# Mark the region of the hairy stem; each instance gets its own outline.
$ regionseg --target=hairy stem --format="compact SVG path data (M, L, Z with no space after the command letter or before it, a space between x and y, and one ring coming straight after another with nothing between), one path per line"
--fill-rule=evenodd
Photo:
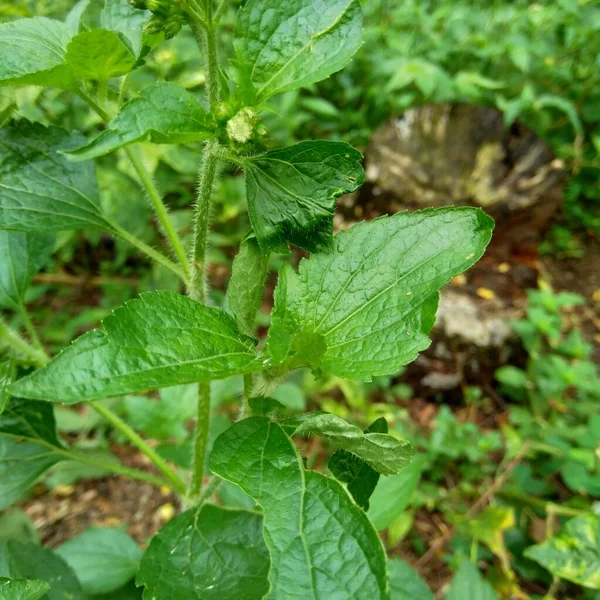
M197 420L194 447L194 460L192 478L189 491L189 496L194 497L199 493L202 487L204 471L204 465L206 458L206 452L208 441L210 421L210 383L198 383L198 390Z
M45 349L40 339L35 327L27 310L24 305L19 305L19 309L18 311L21 318L24 326L33 344L42 354L46 355Z
M45 353L42 352L28 343L19 336L19 334L12 329L0 318L0 342L3 341L10 346L20 354L26 357L31 363L37 367L41 367L48 362L48 358Z
M144 189L155 211L156 217L163 232L167 238L174 253L181 266L180 276L186 281L189 277L189 265L181 239L174 228L166 208L150 174L147 170L143 162L135 150L131 148L124 148L125 152L138 176L141 185ZM106 109L83 91L79 90L76 94L107 123L113 118ZM145 244L130 234L125 238L120 232L119 234L122 238L148 254L142 246L148 248ZM155 256L160 253L149 254L156 261L166 264ZM135 238L137 243L132 242Z
M186 493L186 487L183 482L164 460L160 457L156 451L152 448L126 423L117 415L101 403L95 402L90 402L91 407L108 421L113 427L119 431L137 447L141 452L147 456L150 460L165 476L170 482L174 490L183 495Z

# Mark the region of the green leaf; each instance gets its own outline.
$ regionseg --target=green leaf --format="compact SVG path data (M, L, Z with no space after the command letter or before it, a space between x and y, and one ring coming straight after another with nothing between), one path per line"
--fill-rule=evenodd
M12 539L23 542L31 542L37 545L41 545L40 535L37 528L31 518L23 510L16 508L12 508L1 513L0 518L0 539Z
M149 11L137 9L124 0L106 0L105 6L100 15L100 19L102 28L116 33L125 37L130 45L134 55L138 57L143 54L144 47L143 24L150 18L151 14Z
M137 571L142 554L141 550L137 544L122 528L91 528L80 535L66 542L56 549L56 553L72 568L85 592L91 594L100 594L114 591L123 586L134 577Z
M0 86L11 85L37 85L71 89L76 89L76 83L70 69L65 63L66 48L71 36L68 26L59 21L42 17L27 18L0 25Z
M10 395L8 392L8 386L11 384L15 377L15 366L14 361L10 358L9 358L0 362L0 416L2 415L10 399Z
M163 600L239 600L260 600L269 590L268 574L270 561L269 554L262 535L262 516L257 513L227 509L208 504L198 509L192 509L176 517L161 529L151 541L143 557L136 584L145 586L144 600L156 598Z
M61 129L53 127L47 128L40 125L22 122L0 130L0 228L27 231L57 231L94 226L110 230L110 226L102 215L93 163L73 164L57 151L81 145L82 137L78 134L70 134Z
M265 417L252 417L237 423L216 439L210 461L211 470L223 478L236 484L257 501L264 511L264 536L271 555L271 568L269 576L271 584L270 599L297 598L311 598L327 600L334 598L367 598L371 600L389 598L385 555L380 541L363 511L357 507L339 483L317 472L305 470L299 453L281 426Z
M480 210L472 208L441 208L409 213L405 212L359 224L337 235L330 250L301 261L298 275L288 266L282 270L275 295L275 307L269 332L268 351L275 362L290 361L291 366L307 365L315 369L319 368L338 376L369 382L373 376L391 375L416 358L431 343L428 335L434 323L438 300L438 290L455 276L471 267L482 255L491 237L494 222Z
M362 154L347 143L328 141L305 141L290 147L270 151L263 155L244 161L247 188L248 208L251 222L259 244L263 252L275 251L285 253L289 242L308 251L317 251L331 246L336 199L344 194L353 192L364 183L365 175L361 164Z
M66 59L72 70L75 77L79 80L91 80L104 81L112 77L122 76L132 71L136 63L136 59L118 35L110 31L102 30L93 30L80 33L73 38L68 45Z
M0 600L39 600L51 587L45 582L37 580L34 581L21 579L12 579L0 578Z
M458 518L458 531L462 534L486 545L498 557L502 560L509 561L509 557L504 540L504 533L515 526L515 518L513 508L498 506L489 506L475 517Z
M12 540L0 541L0 577L15 579L43 580L51 586L43 600L87 600L74 574L68 565L58 556L50 550L30 543L23 543Z
M253 340L239 333L233 319L222 310L205 306L169 290L142 294L140 298L128 302L105 319L101 328L86 333L41 369L13 384L10 389L15 396L70 404L181 384L218 379L259 370L263 367L256 354Z
M248 103L261 102L276 94L306 86L324 79L345 66L362 45L362 14L359 0L292 0L285 2L278 0L249 0L238 12L234 42L238 64L238 78Z
M63 458L53 449L62 447L56 435L56 426L52 406L43 402L29 402L12 399L4 413L0 417L0 510L4 509L19 499L37 480L44 472Z
M232 274L228 288L229 305L236 318L239 329L244 334L252 336L255 329L256 316L259 309L264 292L269 258L268 254L262 254L256 239L252 236L245 239L242 243L239 251L232 264Z
M390 575L391 585L391 600L435 600L435 597L427 585L415 570L403 561L395 558L388 561L388 570Z
M396 475L384 478L380 480L371 498L368 516L378 531L382 531L388 528L397 517L402 514L408 505L421 477L425 459L424 455L416 455L410 464Z
M452 580L450 588L444 600L497 600L497 596L492 587L488 582L483 579L477 567L466 559L462 564Z
M90 4L91 0L79 0L71 9L65 17L65 22L69 30L70 34L74 36L78 34L82 25L82 17Z
M249 399L248 403L254 415L267 416L271 414L277 413L285 410L285 406L280 402L272 398L264 397L260 396Z
M149 141L159 144L175 144L201 141L209 138L212 133L209 118L204 109L192 94L179 86L171 83L158 83L143 89L139 98L135 98L123 106L118 116L110 122L106 130L93 141L67 153L72 160L85 160L104 155L124 146L143 141Z
M338 481L346 484L348 490L358 505L366 511L369 511L369 500L375 489L381 475L367 463L353 454L345 450L338 450L331 457L328 463L328 468ZM388 434L388 425L386 419L381 417L364 430L364 433L377 433Z
M553 575L592 589L600 589L600 517L593 515L585 515L569 520L559 532L543 543L527 548L524 553L526 557L535 561L548 570Z
M307 414L293 434L300 435L318 435L327 439L337 447L355 455L378 472L385 475L392 475L409 465L414 451L409 442L398 439L390 435L382 433L365 433L359 428L332 414Z
M24 304L26 292L34 276L50 259L54 245L54 235L46 232L40 233L34 233L0 230L0 255L3 259L0 263L0 307L16 310Z

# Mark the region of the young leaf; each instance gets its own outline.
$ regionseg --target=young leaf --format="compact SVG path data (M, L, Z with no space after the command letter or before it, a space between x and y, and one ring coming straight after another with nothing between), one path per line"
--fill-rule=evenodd
M271 151L261 156L244 161L247 187L248 208L251 222L262 251L287 252L287 244L291 243L308 251L317 251L331 246L336 199L343 194L353 192L364 183L365 175L361 164L362 154L347 143L330 141L306 141L290 147Z
M56 426L52 406L43 402L28 402L12 399L4 413L0 417L0 510L5 509L20 498L46 470L63 459L54 449L61 446L56 434Z
M132 71L136 63L136 59L118 35L113 32L104 30L93 30L80 33L71 40L67 48L66 61L72 69L74 76L79 80L89 80L104 81L112 77L122 76Z
M68 541L57 548L56 552L74 571L84 591L89 594L99 594L112 592L120 588L133 578L137 572L142 554L141 550L137 544L122 528L91 528L80 535Z
M331 250L311 256L300 263L298 276L289 267L282 270L276 294L268 345L270 355L276 361L291 359L295 365L307 365L340 376L368 382L373 376L392 375L402 366L409 363L430 344L428 335L434 323L438 300L438 290L455 276L472 266L482 255L491 237L494 222L480 210L471 208L440 208L379 218L369 223L360 223L336 236Z
M104 155L119 148L141 141L151 141L158 144L168 144L189 143L208 139L212 132L209 118L204 109L192 94L179 86L171 83L158 83L142 89L141 96L125 104L117 117L109 123L108 128L91 142L67 153L72 160L85 160Z
M328 462L328 468L338 481L346 484L348 491L352 496L358 505L366 511L368 511L370 505L369 500L375 489L381 475L367 463L353 454L345 450L339 450L333 454ZM375 433L388 434L388 424L384 417L378 419L367 428L364 433Z
M332 414L309 414L295 430L294 434L318 435L329 440L336 446L350 453L359 458L379 473L386 475L394 475L409 464L414 451L411 445L406 441L401 441L390 435L382 433L365 433L357 427Z
M232 274L228 288L229 305L236 318L236 321L241 332L250 336L254 335L256 317L264 292L269 256L262 253L254 236L246 238L242 243L239 251L232 264Z
M276 94L296 89L323 80L346 65L362 45L362 14L359 0L292 0L284 2L280 0L249 0L238 12L234 42L238 64L238 78L247 103L262 102Z
M390 575L391 589L391 600L435 600L435 597L427 585L415 570L403 561L395 558L388 561L388 570Z
M37 580L13 579L0 578L0 600L38 600L50 589L50 585L45 582Z
M111 228L102 215L93 163L73 164L57 151L81 145L82 137L78 134L70 134L61 129L53 127L47 128L40 125L21 122L0 130L0 228L27 231L67 230L95 226L110 230Z
M385 557L381 543L363 511L357 507L339 483L319 473L305 470L299 453L281 426L265 417L251 417L236 424L216 439L210 462L212 471L237 485L254 498L264 511L264 536L271 555L271 569L269 575L271 586L269 598L275 599L311 597L316 599L349 598L388 599L389 595Z
M178 600L182 599L191 600L260 600L269 590L268 576L270 561L269 554L262 535L262 516L258 513L226 509L209 504L180 514L162 528L151 541L143 557L136 584L145 586L144 599Z
M36 17L28 19L22 19L0 25L0 86L11 85L37 85L71 89L76 89L76 83L70 68L65 63L66 48L71 36L69 29L65 23L44 17Z
M493 588L481 575L478 568L466 559L462 564L452 580L450 588L444 600L497 600L497 596Z
M0 263L0 307L16 310L24 304L25 294L34 276L49 261L54 245L54 234L45 232L31 233L24 232L0 230L0 255L3 259Z
M140 10L123 0L106 0L105 5L100 15L100 19L102 28L116 33L125 38L130 45L134 55L139 58L143 53L144 48L143 31L143 24L150 18L151 14L148 10Z
M85 334L41 369L13 384L10 389L17 396L71 404L186 383L218 379L259 370L263 367L256 354L253 340L239 333L233 319L222 310L204 306L186 297L170 291L143 293L140 298L126 303L104 321L102 327Z
M593 515L584 515L569 520L559 532L543 543L527 548L524 553L526 557L535 561L548 570L553 575L592 589L600 589L600 517Z
M75 576L69 567L62 559L49 549L41 547L31 543L23 543L12 540L0 541L0 577L15 579L22 579L37 580L45 582L51 587L46 596L47 600L87 600Z
M384 478L380 481L371 498L368 515L375 528L379 531L387 529L392 523L407 507L420 479L424 464L424 455L416 455L410 464L396 475Z

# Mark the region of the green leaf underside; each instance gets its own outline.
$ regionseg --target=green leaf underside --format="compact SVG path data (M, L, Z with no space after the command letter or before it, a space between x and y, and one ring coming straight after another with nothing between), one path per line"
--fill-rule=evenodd
M590 515L577 517L568 521L560 531L552 537L544 542L526 549L525 556L537 562L549 571L553 575L592 589L600 589L600 517Z
M73 164L57 151L75 147L81 144L83 138L78 134L70 134L61 129L53 127L47 128L37 124L19 123L0 130L0 229L9 229L25 231L57 231L94 226L110 230L110 226L102 215L94 167L93 163Z
M110 78L125 75L135 68L136 59L121 39L116 33L105 30L93 30L80 33L71 40L67 48L66 60L72 69L74 76L80 80L95 80L104 81Z
M287 148L270 151L261 156L244 161L246 176L248 207L251 222L262 251L286 252L288 242L308 251L318 251L330 246L333 233L333 221L336 199L344 194L353 192L364 183L365 175L361 164L362 154L345 142L324 141L306 141Z
M4 509L20 499L45 471L63 458L52 449L61 446L56 434L56 426L52 406L43 402L28 402L12 399L4 413L0 417L0 509Z
M338 376L369 382L373 376L393 375L401 366L412 362L430 343L428 335L435 321L439 290L455 276L471 267L482 255L491 237L494 222L480 210L471 208L441 208L409 213L405 212L357 224L348 231L336 234L332 249L301 261L298 274L289 266L283 266L275 294L275 304L267 349L277 363L292 357L294 364L320 368Z
M192 94L179 86L171 83L157 83L143 89L139 98L135 98L123 106L118 116L110 122L106 130L91 142L68 153L70 158L76 160L85 160L104 155L124 146L143 141L149 141L159 144L169 144L190 143L208 139L212 132L209 119L204 109Z
M407 441L399 440L390 435L382 433L365 433L359 428L332 414L317 414L313 416L309 415L295 431L295 435L318 435L331 441L335 446L356 456L378 472L385 475L394 475L409 464L414 451L411 445Z
M41 547L32 543L23 543L12 540L0 541L0 576L12 579L26 579L43 581L50 585L50 589L43 598L49 600L87 600L74 574L70 568L62 559L49 549Z
M44 17L35 17L28 19L22 19L0 25L0 86L9 85L41 85L74 90L76 84L70 69L65 63L66 49L71 36L67 24Z
M271 555L270 590L267 599L293 598L333 600L389 598L389 594L384 551L379 539L363 511L356 505L338 482L314 471L305 471L298 451L281 426L265 417L251 417L236 424L216 439L210 462L212 471L237 485L254 498L264 511L264 536Z
M390 575L391 591L391 596L392 600L435 600L435 597L428 587L415 570L402 560L396 559L390 559L388 562L388 570Z
M55 552L72 568L85 592L91 594L99 594L112 592L120 588L133 578L137 572L142 553L138 545L123 529L113 528L92 528L61 545Z
M0 600L39 600L51 587L45 582L37 580L12 579L0 578Z
M12 393L17 396L70 404L181 384L218 379L259 370L263 367L256 354L253 340L239 333L233 319L222 310L201 305L189 298L170 291L143 293L139 298L126 303L104 321L102 327L83 335L49 363L31 375L16 382L11 386Z
M49 261L54 245L54 234L46 232L33 233L25 232L0 230L0 277L0 307L15 309L24 304L25 294L35 274Z
M328 468L337 480L346 484L347 489L357 503L363 510L368 511L370 504L369 500L377 486L380 474L368 464L353 454L345 450L339 450L333 454L328 462ZM388 434L388 423L382 416L364 430L364 434L373 433Z
M255 238L249 237L243 241L232 265L232 274L227 291L230 307L236 317L236 321L241 332L248 335L252 335L254 331L257 311L260 307L261 300L264 292L265 278L269 257L262 253Z
M396 518L402 514L408 505L415 490L420 480L424 464L424 455L416 455L410 464L396 475L384 478L380 481L371 498L368 514L370 520L378 531L382 531L388 528Z
M234 42L238 63L238 75L242 90L248 102L255 101L259 103L276 94L296 89L317 82L342 69L359 49L362 43L362 14L359 0L249 0L238 12Z
M445 600L497 600L497 596L492 587L482 576L478 568L469 561L465 560L452 580L450 588L447 593Z
M136 584L145 586L144 600L182 600L260 600L269 590L268 576L270 561L269 554L262 535L262 516L252 512L227 509L208 504L199 509L192 509L176 517L161 529L151 541L143 557Z

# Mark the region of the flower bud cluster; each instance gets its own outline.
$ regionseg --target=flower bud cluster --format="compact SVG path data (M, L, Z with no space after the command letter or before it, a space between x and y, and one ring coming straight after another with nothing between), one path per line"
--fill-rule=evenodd
M126 1L137 9L148 10L153 13L149 20L144 27L144 32L150 35L157 34L163 32L166 39L171 39L179 32L182 26L186 21L186 14L180 6L178 2L173 0L128 0Z

